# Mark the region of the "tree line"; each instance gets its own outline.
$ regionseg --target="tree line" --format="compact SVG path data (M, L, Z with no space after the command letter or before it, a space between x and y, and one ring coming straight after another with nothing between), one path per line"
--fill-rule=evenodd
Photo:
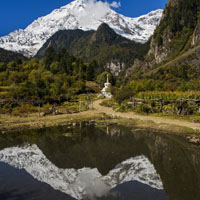
M101 84L105 79L103 71L100 67L96 61L84 62L80 59L76 58L68 53L65 48L59 51L60 52L55 52L53 48L50 47L46 52L46 54L44 58L40 60L36 58L32 58L28 60L23 61L21 60L9 62L8 64L4 63L0 63L0 95L1 99L13 100L18 101L22 100L25 101L38 101L42 100L59 99L67 99L76 94L86 93L86 81L96 81Z

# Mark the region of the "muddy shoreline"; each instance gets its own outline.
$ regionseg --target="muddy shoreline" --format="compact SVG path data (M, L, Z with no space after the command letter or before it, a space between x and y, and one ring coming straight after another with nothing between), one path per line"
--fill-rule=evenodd
M161 123L162 118L152 118L157 120L151 120L151 118L140 116L140 118L134 117L134 113L131 118L129 112L127 118L125 113L117 113L117 114L105 107L99 106L100 101L95 102L95 109L82 112L78 113L71 114L47 115L40 118L37 113L30 114L25 117L18 117L9 115L5 115L1 114L0 117L0 135L8 132L28 130L35 129L39 129L58 126L63 126L75 123L79 123L83 121L96 121L94 122L107 125L110 123L115 123L126 126L130 128L140 128L154 131L159 132L165 134L172 134L179 135L185 138L188 142L192 143L196 142L196 146L200 144L200 130L193 127L188 126L184 126L184 122L180 122L181 125L172 123Z
M28 130L34 130L53 127L58 126L73 126L82 122L94 123L98 125L109 126L115 124L122 125L134 129L141 129L149 131L158 132L162 134L166 134L170 135L171 134L179 136L183 138L189 143L193 144L200 147L200 131L185 127L178 126L166 124L159 124L159 125L152 121L144 121L136 119L128 119L117 117L113 117L104 113L97 113L93 111L85 111L87 112L73 114L55 115L51 115L42 117L38 117L36 114L25 118L27 119L12 117L8 120L0 123L0 134L4 134L12 132ZM0 118L2 120L2 114Z

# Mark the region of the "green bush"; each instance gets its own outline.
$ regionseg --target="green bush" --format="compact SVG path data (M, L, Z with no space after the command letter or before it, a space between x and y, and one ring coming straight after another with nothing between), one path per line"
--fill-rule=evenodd
M26 115L31 113L34 112L38 111L38 108L33 106L29 104L22 104L18 106L13 108L12 111L12 115L17 116L26 116Z
M134 97L135 93L131 87L126 87L122 88L115 93L114 98L119 105L125 100L127 100L131 98L132 97Z
M150 112L151 114L151 109L148 105L144 104L140 104L136 109L136 112L149 114Z
M100 105L107 107L112 107L116 104L114 100L115 99L107 99L103 101Z

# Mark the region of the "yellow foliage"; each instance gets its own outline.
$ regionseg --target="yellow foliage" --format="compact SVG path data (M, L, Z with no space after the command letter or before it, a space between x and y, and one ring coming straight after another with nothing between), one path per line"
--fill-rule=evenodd
M164 92L156 91L149 91L147 92L141 92L136 95L136 97L141 98L148 99L152 99L161 98L165 100L172 100L184 98L187 99L200 99L200 92L198 91L192 91L182 92L176 91L178 92L174 92L162 91Z

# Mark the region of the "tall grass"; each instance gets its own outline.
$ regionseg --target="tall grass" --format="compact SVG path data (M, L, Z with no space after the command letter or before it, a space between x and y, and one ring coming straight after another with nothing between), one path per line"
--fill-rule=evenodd
M175 100L183 98L186 99L191 99L200 100L200 92L198 91L194 91L180 92L176 91L178 92L171 92L165 91L161 92L153 91L154 92L151 91L147 92L140 92L135 96L136 98L147 99L156 99L171 100Z

